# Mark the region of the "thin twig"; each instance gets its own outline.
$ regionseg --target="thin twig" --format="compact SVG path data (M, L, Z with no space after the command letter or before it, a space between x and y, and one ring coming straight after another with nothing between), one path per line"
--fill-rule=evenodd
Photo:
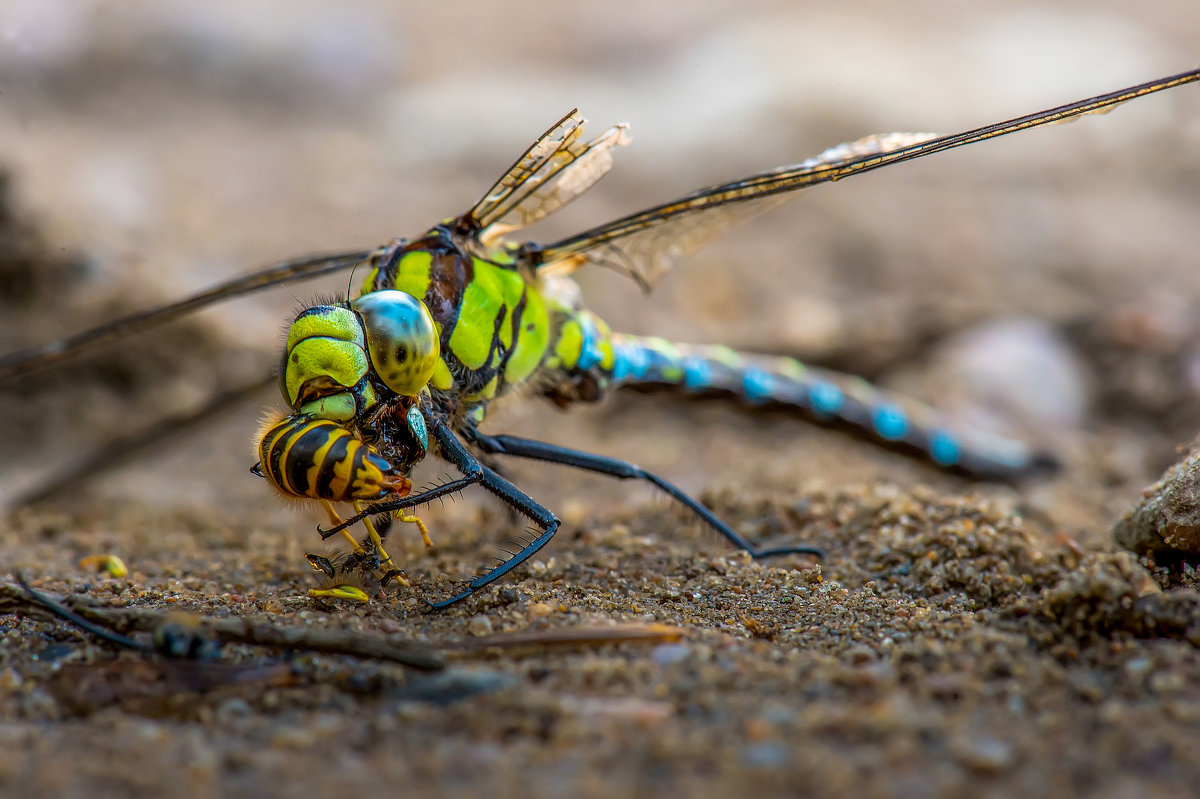
M199 620L198 626L203 633L223 643L237 643L297 651L326 653L392 661L417 669L431 671L443 669L444 663L430 646L410 641L399 641L376 633L344 630L326 630L283 626L242 618L215 619L206 617ZM27 614L30 608L47 609L43 599L68 607L86 624L93 623L112 629L152 631L171 621L173 613L137 608L123 608L95 605L80 597L63 598L39 592L42 599L34 599L18 584L0 582L0 609Z

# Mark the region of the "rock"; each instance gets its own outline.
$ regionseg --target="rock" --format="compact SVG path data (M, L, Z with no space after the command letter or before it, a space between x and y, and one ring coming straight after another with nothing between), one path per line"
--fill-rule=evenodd
M945 344L939 357L959 380L969 421L979 423L988 430L999 421L1018 424L1022 430L1049 431L1078 428L1086 417L1091 396L1088 371L1075 350L1055 328L1043 321L1026 318L1009 318L983 324L959 334Z
M1200 441L1197 441L1185 458L1170 468L1159 481L1145 490L1141 500L1118 520L1111 531L1116 544L1139 554L1169 553L1200 554Z

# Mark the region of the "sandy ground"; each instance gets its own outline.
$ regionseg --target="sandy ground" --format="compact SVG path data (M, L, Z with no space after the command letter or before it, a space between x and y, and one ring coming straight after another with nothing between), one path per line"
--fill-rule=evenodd
M270 391L131 460L70 481L53 500L11 514L0 529L4 565L47 590L125 606L388 634L442 648L468 637L628 622L679 626L682 640L505 648L453 658L439 676L331 655L293 654L286 680L180 692L159 660L143 678L140 660L42 616L0 615L0 786L13 795L226 796L402 790L409 794L634 795L822 792L826 795L1144 795L1191 792L1200 727L1200 610L1188 568L1151 571L1110 542L1111 523L1200 430L1200 272L1195 263L1200 92L1190 86L1096 118L973 147L814 191L683 262L650 297L603 270L580 275L589 304L620 329L788 354L869 377L976 423L1043 443L1063 455L1062 475L1018 487L976 486L804 422L652 396L623 396L569 415L530 400L499 408L491 427L627 458L678 481L755 541L815 541L830 553L825 563L751 563L648 490L541 467L513 466L515 481L563 515L564 531L530 568L460 607L429 615L418 600L479 567L513 529L504 510L474 495L427 513L438 548L395 539L415 588L391 588L366 607L317 605L303 596L317 581L302 556L319 548L312 512L281 506L248 474L250 438ZM1192 67L1200 17L1126 3L1012 4L992 15L934 4L703 4L589 8L358 3L343 12L318 4L153 4L14 2L1 7L0 146L11 192L0 220L0 351L51 340L301 252L369 247L465 208L542 128L578 104L598 128L628 119L635 137L610 179L531 237L543 241L698 187L806 156L871 131L966 128ZM345 288L344 277L239 301L67 366L0 385L0 496L6 503L97 446L272 369L282 326L301 301ZM118 553L131 568L120 580L81 568L82 556ZM281 655L231 644L222 657L248 668ZM118 687L94 692L94 674Z

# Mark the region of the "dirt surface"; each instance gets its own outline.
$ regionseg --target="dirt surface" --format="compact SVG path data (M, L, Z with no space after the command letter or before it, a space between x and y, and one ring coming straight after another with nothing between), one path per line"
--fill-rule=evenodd
M27 610L0 615L0 790L7 795L113 796L430 795L964 795L1189 795L1200 776L1200 597L1189 565L1151 568L1111 543L1111 525L1200 431L1200 270L1195 266L1200 91L1190 86L1092 119L981 145L813 191L681 263L651 296L601 269L580 276L588 303L618 329L788 354L861 375L944 408L962 420L1038 442L1062 455L1062 474L1014 487L972 484L799 420L633 395L570 414L521 398L498 409L488 426L629 459L680 483L753 541L818 543L828 559L752 563L649 490L543 467L512 466L512 479L563 516L564 530L530 567L456 608L429 614L420 597L442 595L514 535L508 513L474 493L426 513L437 548L398 528L388 539L414 586L371 590L370 605L313 601L306 552L325 552L308 508L280 505L245 468L264 393L119 465L117 453L37 507L12 510L0 529L4 571L74 601L417 640L445 656L446 669L432 674L381 661L226 643L220 672L115 649L67 624ZM1127 3L1010 4L993 16L934 3L811 4L642 3L634 14L597 6L357 3L351 11L298 3L158 3L133 14L125 4L29 1L3 7L0 144L10 192L0 212L0 351L45 342L302 252L369 247L466 208L541 129L578 104L594 125L630 120L635 140L603 185L531 237L543 241L658 201L881 130L963 129L1192 67L1200 14ZM345 290L345 276L238 301L60 368L0 385L0 499L9 503L109 439L202 406L209 395L270 373L284 323L302 300ZM680 635L619 643L545 641L567 630L620 624L676 626ZM80 565L94 554L118 554L130 570L120 579ZM543 635L518 647L503 635ZM494 648L461 648L496 634Z

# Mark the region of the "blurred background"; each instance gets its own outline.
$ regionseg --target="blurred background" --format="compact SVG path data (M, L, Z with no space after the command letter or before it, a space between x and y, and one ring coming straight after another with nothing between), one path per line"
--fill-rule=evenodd
M116 316L178 298L292 255L370 247L466 209L544 128L578 105L598 132L617 120L631 123L634 145L618 152L615 170L589 196L527 235L547 241L709 184L806 157L863 134L896 130L962 130L1196 67L1200 5L1018 1L995 6L936 2L644 2L625 4L313 2L290 0L128 3L93 0L2 0L0 15L0 167L7 176L0 272L0 352L52 340ZM787 354L863 375L980 425L1037 440L1064 453L1068 473L1019 495L1074 530L1103 538L1109 519L1200 430L1200 281L1194 231L1200 204L1200 89L1190 86L1129 104L1108 115L1004 138L814 190L680 263L651 296L603 269L578 274L589 305L619 329ZM0 499L8 500L112 436L202 405L212 392L270 372L289 316L312 297L345 290L346 276L235 301L61 369L0 386ZM692 490L791 491L809 483L926 482L961 491L963 482L795 420L750 417L730 409L636 396L565 414L533 399L499 408L489 427L633 459ZM310 529L246 472L260 408L279 401L268 391L215 423L91 482L66 484L55 506L206 508L271 527ZM513 468L520 485L572 518L647 499L651 492L545 468ZM472 499L444 513L475 513Z

